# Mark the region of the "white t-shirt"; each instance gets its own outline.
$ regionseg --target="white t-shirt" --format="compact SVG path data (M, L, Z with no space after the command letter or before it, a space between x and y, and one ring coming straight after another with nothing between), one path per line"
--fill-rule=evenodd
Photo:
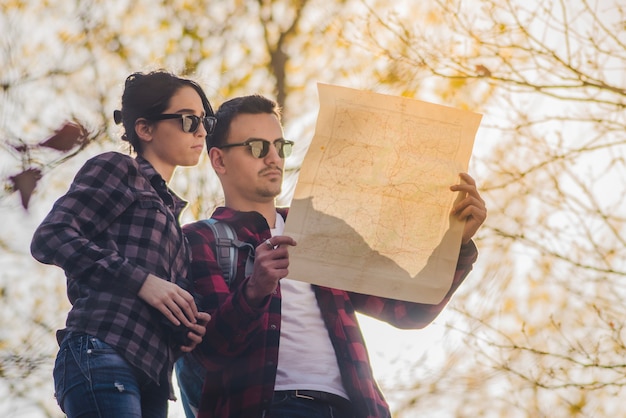
M283 278L280 282L282 300L281 311L281 327L279 347L278 366L275 390L314 390L328 392L348 398L342 383L340 372L335 352L321 314L314 292L310 284L303 282ZM276 228L271 230L273 236L282 235L284 230L284 221L278 213L276 219Z

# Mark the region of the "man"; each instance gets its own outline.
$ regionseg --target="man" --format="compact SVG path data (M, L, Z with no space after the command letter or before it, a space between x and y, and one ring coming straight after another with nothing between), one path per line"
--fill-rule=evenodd
M213 232L204 221L186 225L184 229L192 248L192 272L201 309L211 314L205 338L194 354L206 370L206 374L198 417L273 417L343 417L358 418L390 416L389 408L373 377L366 348L355 315L355 310L403 328L423 328L439 314L470 270L478 252L471 239L486 217L486 209L472 178L466 174L460 174L465 183L450 188L467 195L454 209L455 216L466 221L459 260L452 287L440 305L427 305L386 299L322 287L287 279L289 263L288 250L297 243L290 237L282 235L287 210L275 207L275 199L281 191L284 164L293 144L283 139L279 110L274 102L257 95L236 98L223 103L216 115L218 121L214 133L206 138L211 163L223 186L225 206L216 209L211 218L233 225L239 240L255 246L255 257L251 275L245 272L246 251L239 251L237 275L228 285L217 262Z

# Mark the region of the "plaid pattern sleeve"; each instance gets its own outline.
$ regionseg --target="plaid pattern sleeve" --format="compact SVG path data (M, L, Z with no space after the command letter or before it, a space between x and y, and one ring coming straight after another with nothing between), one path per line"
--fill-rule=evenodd
M202 345L202 350L213 355L204 356L203 363L208 370L216 371L220 370L247 350L256 333L263 332L263 325L264 317L267 313L267 306L256 309L251 308L243 298L243 293L239 291L245 280L242 273L244 269L238 268L238 273L230 290L217 263L214 250L215 238L209 227L203 222L197 222L183 226L184 232L190 245L192 255L191 274L194 280L194 286L200 309L211 314L211 320L207 327L207 332L211 333L211 338L204 338Z
M362 313L387 322L396 327L404 329L417 329L425 327L433 321L445 307L448 303L453 295L472 269L473 264L477 258L477 249L472 240L469 243L462 246L456 268L455 274L450 289L440 303L434 305L406 302L352 293L350 298L356 309Z
M149 273L188 288L187 270L189 261L189 251L177 219L186 203L169 190L161 177L146 160L112 152L100 155L87 161L77 174L67 193L56 201L52 209L35 232L31 244L31 254L40 262L59 266L66 272L68 297L73 306L68 315L65 329L58 332L59 341L68 331L81 332L96 336L114 347L132 364L142 370L151 378L158 382L164 370L171 369L174 347L170 347L167 331L160 324L163 316L136 296Z
M125 212L135 199L133 192L125 183L132 174L130 170L134 167L122 159L112 158L96 157L85 164L77 174L68 192L56 202L53 208L34 235L31 248L33 256L41 262L61 266L66 272L69 279L98 281L103 279L119 281L130 290L137 292L148 273L139 267L133 265L118 251L104 247L98 241L103 231L107 230L120 215ZM126 223L133 225L133 219L127 219ZM120 165L122 162L128 164L127 168Z

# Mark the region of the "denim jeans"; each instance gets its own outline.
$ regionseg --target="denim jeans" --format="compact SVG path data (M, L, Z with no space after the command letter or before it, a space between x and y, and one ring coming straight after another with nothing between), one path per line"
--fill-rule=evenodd
M55 385L55 396L59 405L68 418L88 417L109 418L163 418L167 418L169 389L165 382L159 386L133 367L111 347L95 337L82 333L69 333L62 342L56 360L53 373Z
M175 371L180 391L182 403L186 418L193 418L197 417L203 386L203 384L206 372L202 365L189 353L182 356L175 364Z
M273 399L269 415L269 418L352 418L355 416L349 411L342 411L331 405L307 399L299 398L286 394L276 394Z

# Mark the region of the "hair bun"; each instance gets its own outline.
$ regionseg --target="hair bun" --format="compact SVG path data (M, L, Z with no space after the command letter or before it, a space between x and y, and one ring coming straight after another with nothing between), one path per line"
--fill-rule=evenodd
M114 110L113 115L114 120L115 124L119 124L122 123L122 112L119 110Z

